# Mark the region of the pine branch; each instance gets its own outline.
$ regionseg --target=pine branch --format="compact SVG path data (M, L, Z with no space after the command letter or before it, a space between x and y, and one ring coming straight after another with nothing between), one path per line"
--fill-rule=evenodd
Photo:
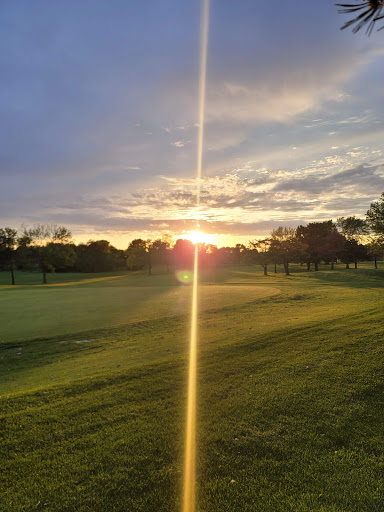
M355 25L352 31L356 33L365 26L367 26L366 33L370 35L374 27L376 22L384 17L381 13L384 6L384 0L365 0L364 3L346 4L335 4L338 6L343 8L337 11L341 14L348 14L363 11L356 17L346 22L341 28L342 30L351 26ZM380 30L384 27L377 29Z

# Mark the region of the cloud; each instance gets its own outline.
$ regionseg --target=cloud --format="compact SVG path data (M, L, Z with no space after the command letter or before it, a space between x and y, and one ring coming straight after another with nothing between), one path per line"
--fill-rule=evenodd
M217 81L214 76L208 84L206 108L208 122L216 120L245 123L266 122L289 122L296 117L310 111L315 111L326 102L342 102L349 98L342 90L362 69L373 57L372 52L342 51L338 48L331 53L325 54L316 49L317 55L308 55L306 59L289 60L285 63L277 55L275 65L272 69L265 63L263 67L255 69L255 73L244 72L242 77L240 73L236 78L231 77L223 81ZM365 117L351 116L339 123L343 124L360 123L365 121Z
M198 77L198 2L186 2L182 9L175 0L153 4L150 15L141 3L109 3L84 0L76 13L58 1L40 7L23 0L17 3L7 2L3 10L4 28L0 34L0 138L3 144L0 153L0 213L4 223L55 222L74 226L78 231L106 232L130 230L173 229L194 221L196 184L194 180L196 161ZM271 227L265 223L296 223L341 214L364 212L368 203L384 189L381 162L383 133L382 80L383 42L374 34L369 40L338 31L339 20L332 2L310 2L303 0L278 4L279 17L274 2L243 1L213 5L214 21L210 38L201 209L206 228L244 232Z
M320 176L315 173L311 173L303 178L300 177L287 180L283 180L274 187L273 192L281 191L290 192L299 195L306 194L312 197L322 197L328 194L336 195L339 199L343 197L351 198L353 196L357 198L368 197L377 194L377 190L384 189L384 165L361 165L326 176Z

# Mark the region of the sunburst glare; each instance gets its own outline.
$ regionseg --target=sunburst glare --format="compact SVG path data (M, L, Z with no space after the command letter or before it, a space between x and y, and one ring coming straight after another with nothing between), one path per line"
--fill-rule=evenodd
M215 240L215 236L211 234L204 233L198 230L195 230L187 232L184 234L183 232L182 238L186 239L190 241L194 244L204 243L207 244L213 244Z

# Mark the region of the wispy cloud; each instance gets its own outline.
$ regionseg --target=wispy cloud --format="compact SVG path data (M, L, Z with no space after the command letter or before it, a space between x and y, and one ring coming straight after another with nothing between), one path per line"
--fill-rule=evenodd
M291 172L280 170L256 169L249 166L238 168L222 176L203 177L202 181L200 214L202 228L211 233L234 234L264 235L279 224L296 225L318 219L336 218L341 215L363 215L371 202L377 195L377 190L384 190L384 163L374 164L363 163L338 171L339 160L331 156L325 158L315 166ZM94 231L105 229L150 231L159 233L192 228L196 217L196 180L164 177L162 187L148 188L122 196L106 197L80 197L75 200L69 200L48 208L51 221L68 223L83 228L87 225Z
M67 225L78 233L146 233L185 229L194 223L198 82L197 44L199 3L168 1L152 4L150 16L143 3L105 2L83 1L75 13L57 1L35 6L27 0L16 2L5 2L2 14L4 28L0 34L0 181L0 216L8 226L23 222L55 222ZM369 40L339 31L339 21L332 2L299 1L280 3L277 17L275 3L246 0L240 4L232 1L213 6L208 73L201 208L205 229L223 233L264 234L278 223L294 224L345 214L363 214L368 205L383 189L383 158L384 116L382 105L383 38L374 34Z

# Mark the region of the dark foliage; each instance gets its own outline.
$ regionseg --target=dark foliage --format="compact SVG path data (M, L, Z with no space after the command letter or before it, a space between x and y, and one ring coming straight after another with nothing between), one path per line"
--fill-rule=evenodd
M384 235L384 193L382 193L380 198L378 201L371 203L369 210L367 212L367 222L372 231L379 235Z
M337 6L342 7L338 12L342 14L359 13L356 17L346 22L341 28L342 30L351 26L355 25L352 31L356 33L366 25L366 33L370 35L374 27L376 22L380 20L384 17L381 13L384 5L383 0L365 0L363 3L359 2L352 4L336 4ZM384 27L380 27L380 31Z

